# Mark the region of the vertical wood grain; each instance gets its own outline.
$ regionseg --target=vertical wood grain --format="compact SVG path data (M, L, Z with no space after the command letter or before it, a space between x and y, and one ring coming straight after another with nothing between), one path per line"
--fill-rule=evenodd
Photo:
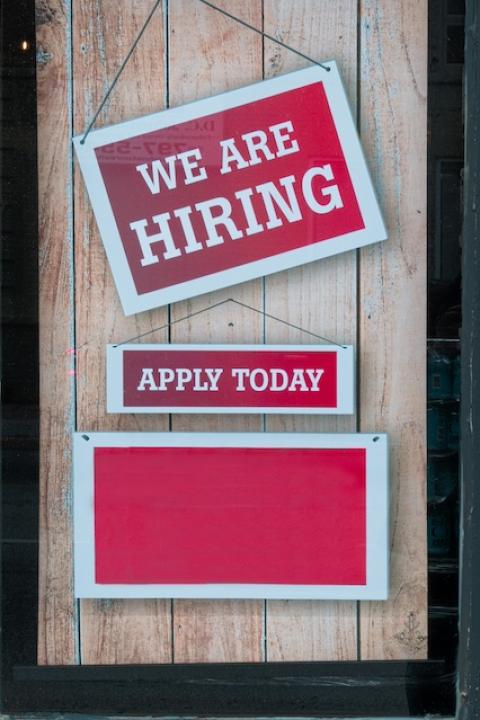
M270 417L264 422L256 416L174 416L171 429L214 432L272 430L287 431L387 431L391 439L392 568L391 599L385 603L361 603L359 634L356 603L269 601L265 623L263 601L175 601L154 601L81 601L79 624L72 586L71 435L75 422L75 388L77 428L92 431L167 430L169 418L159 415L107 415L105 399L105 346L166 324L168 313L164 308L125 319L77 165L72 203L71 144L72 97L74 133L83 132L152 6L152 1L76 0L73 7L72 54L70 58L70 0L37 0L39 165L40 361L41 432L40 470L39 663L48 664L99 663L208 662L356 659L359 644L361 659L424 658L427 652L427 594L425 456L425 247L427 0L360 1L360 65L357 69L357 0L217 0L218 4L257 27L277 37L320 60L337 59L354 110L358 69L362 137L391 238L358 253L349 253L177 304L171 308L172 321L230 296L333 339L356 344L360 366L360 402L358 418ZM97 127L175 105L237 87L271 76L307 65L305 61L193 0L166 0L155 15L97 123ZM147 337L149 342L312 342L310 338L228 303L210 312ZM76 343L76 361L69 351Z
M71 71L68 37L70 30L70 3L59 0L37 0L36 7L38 63L37 70L38 131L39 255L40 447L39 590L38 639L38 664L73 664L77 662L77 610L73 595L71 476L72 465L71 430L73 425L74 399L73 356L69 351L73 344L73 261L71 223L71 128L69 106Z
M265 283L265 307L268 312L340 343L356 343L357 320L356 289L356 253L351 252L268 277ZM267 606L267 659L273 661L342 660L357 659L357 611L355 602L301 601L268 601ZM264 13L265 31L319 61L333 59L337 61L354 111L356 99L357 42L357 0L342 0L320 3L315 0L265 0ZM267 429L273 431L355 431L355 418L351 416L334 418L309 416L273 416L267 418ZM265 43L265 70L268 77L308 66L305 60L269 41ZM312 338L272 321L267 321L267 342L287 342L312 343Z
M361 131L389 233L388 242L362 249L360 256L360 426L362 431L386 431L390 440L391 524L391 598L385 603L361 603L361 659L418 659L427 657L427 583L425 435L426 383L426 180L427 0L406 0L387 4L379 0L361 0Z
M177 105L255 82L262 78L262 42L259 36L197 2L189 0L175 0L169 3L169 71L170 105ZM257 661L263 658L263 601L230 600L226 601L198 601L180 600L174 602L174 662L222 662ZM245 342L258 343L263 341L262 322L256 314L229 303L192 320L173 325L171 331L171 342ZM252 431L261 429L261 418L252 416L180 416L172 418L172 429L179 431ZM233 297L256 307L262 306L262 281L258 280L177 304L171 308L173 320L229 297ZM219 5L256 27L262 24L262 0L222 0Z
M118 342L164 325L168 314L162 309L126 318L122 310L79 169L76 164L75 181L75 253L77 361L77 422L79 430L100 431L163 431L168 429L168 417L164 415L113 415L106 412L105 360L107 342ZM74 92L74 134L84 131L152 8L152 0L130 0L127 4L113 0L76 0L74 11L73 46ZM171 605L169 601L137 600L95 601L81 601L80 632L81 661L85 664L170 662L172 656L171 633ZM99 127L163 109L165 105L165 46L163 9L160 5L123 72L96 124ZM168 336L165 330L148 336L150 342L165 342Z

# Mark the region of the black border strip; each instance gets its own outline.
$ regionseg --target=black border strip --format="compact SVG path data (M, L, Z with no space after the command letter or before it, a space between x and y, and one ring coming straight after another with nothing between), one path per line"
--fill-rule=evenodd
M480 433L480 5L478 0L466 0L465 37L465 149L464 194L462 331L461 335L462 369L461 432L461 469L462 489L461 512L460 603L460 632L459 643L457 713L458 720L473 720L480 717L480 566L479 561L480 539L480 444L478 440Z
M63 710L94 713L129 714L251 716L259 715L336 717L357 715L379 717L443 712L446 702L451 701L454 684L454 673L446 673L443 662L354 662L231 664L142 666L19 667L14 670L13 679L5 686L5 700L10 712L32 710L33 698L36 711L45 712Z

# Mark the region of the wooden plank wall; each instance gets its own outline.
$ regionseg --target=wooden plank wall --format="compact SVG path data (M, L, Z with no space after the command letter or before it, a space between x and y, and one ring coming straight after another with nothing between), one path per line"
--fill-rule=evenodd
M233 28L231 20L217 14L212 19L212 10L192 0L172 0L170 4L169 28L170 32L170 105L177 105L258 81L262 79L262 40L260 36L240 26ZM179 600L174 602L174 661L179 662L216 662L257 661L263 659L264 601L229 600L225 601L195 601ZM238 306L222 306L198 319L172 325L171 342L241 342L262 343L263 337L261 318ZM180 416L173 416L172 429L179 431L260 431L262 426L261 416ZM173 320L232 296L255 307L262 307L262 280L256 280L246 284L176 304L172 309ZM262 0L229 0L220 4L237 16L256 27L262 27Z
M161 309L126 318L120 307L106 258L77 164L74 177L75 287L75 307L77 358L77 394L76 419L78 428L88 428L92 431L167 431L169 426L168 416L116 416L106 413L105 352L106 344L120 341L165 325L168 319L167 310ZM72 29L73 113L74 134L81 133L86 127L143 24L150 4L144 0L131 0L127 3L109 0L94 4L77 0L73 5L74 12ZM80 603L79 626L81 663L169 662L171 658L171 604L167 601L132 601L126 602L85 600ZM125 70L112 98L99 119L99 124L111 124L124 119L126 111L132 116L149 113L166 107L166 59L164 53L157 51L165 46L165 19L163 8L159 8ZM153 334L154 341L166 342L169 334L164 330Z
M74 358L71 353L74 343L73 318L73 261L70 92L71 84L71 64L67 33L70 17L61 0L53 0L48 3L39 3L36 11L38 57L44 61L38 63L37 82L38 106L38 144L39 152L38 175L39 211L39 320L41 413L40 418L40 518L38 658L40 664L73 664L78 662L78 617L76 605L73 599L72 566L71 432L74 421Z
M268 277L265 282L265 307L269 313L341 343L356 343L357 315L356 292L356 253L352 252ZM271 661L294 660L351 660L357 658L357 608L355 602L297 601L269 601L267 611L267 656ZM341 0L337 2L317 3L313 0L291 1L265 0L265 32L302 51L317 60L333 58L339 63L353 110L356 104L357 41L357 0ZM357 419L351 416L337 418L306 416L269 416L266 429L273 431L308 432L342 431L355 432ZM265 70L269 77L305 67L301 58L269 41L265 48ZM266 341L271 342L310 343L313 338L270 320L266 324Z
M361 134L389 232L389 241L379 246L363 249L360 253L359 276L360 430L366 432L382 430L389 433L391 449L391 600L387 603L362 603L360 611L361 639L361 658L423 657L427 651L426 523L425 442L426 414L426 379L424 346L426 330L426 193L427 3L409 0L393 3L376 0L362 0L360 24L361 66L360 70Z
M427 0L385 3L381 0L217 0L218 5L318 60L335 59L339 63L354 114L358 115L363 142L389 229L389 242L130 318L123 316L77 164L72 175L71 134L83 132L153 5L153 0L97 0L37 0L39 59L38 82L40 233L41 416L39 664L269 661L426 658L427 612L425 460L425 309ZM195 430L388 431L392 442L392 599L384 603L269 601L74 601L72 587L70 431L74 430ZM339 418L231 416L114 416L105 412L105 346L154 329L230 296L330 338L357 345L360 403L356 417ZM97 127L224 91L305 66L309 63L193 0L163 0L97 122ZM310 342L310 338L240 307L223 305L200 319L176 323L146 337L148 342Z

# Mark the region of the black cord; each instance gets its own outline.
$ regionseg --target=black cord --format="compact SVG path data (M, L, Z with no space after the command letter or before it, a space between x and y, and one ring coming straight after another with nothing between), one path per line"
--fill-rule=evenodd
M149 24L155 12L162 0L156 0L139 33L119 69L93 117L85 131L80 143L83 145L104 106L138 44ZM313 63L328 72L330 71L330 67L319 62L307 55L259 29L251 25L243 20L206 0L197 0L210 8L218 12L267 39L296 54L306 60Z
M220 306L230 302L250 310L265 317L281 323L289 327L307 334L316 338L327 342L340 348L344 349L346 347L328 338L291 323L278 317L272 315L264 311L232 298L228 298L177 319L169 322L159 327L152 329L133 337L127 339L114 345L116 347L129 343L161 330L171 327L172 325L186 320L212 310Z

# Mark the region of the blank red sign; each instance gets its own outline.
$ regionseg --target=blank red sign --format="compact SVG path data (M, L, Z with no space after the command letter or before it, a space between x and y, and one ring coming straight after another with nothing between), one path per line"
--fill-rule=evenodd
M366 450L362 448L254 448L188 447L97 447L94 451L95 576L97 584L203 584L348 585L361 586L366 584Z

